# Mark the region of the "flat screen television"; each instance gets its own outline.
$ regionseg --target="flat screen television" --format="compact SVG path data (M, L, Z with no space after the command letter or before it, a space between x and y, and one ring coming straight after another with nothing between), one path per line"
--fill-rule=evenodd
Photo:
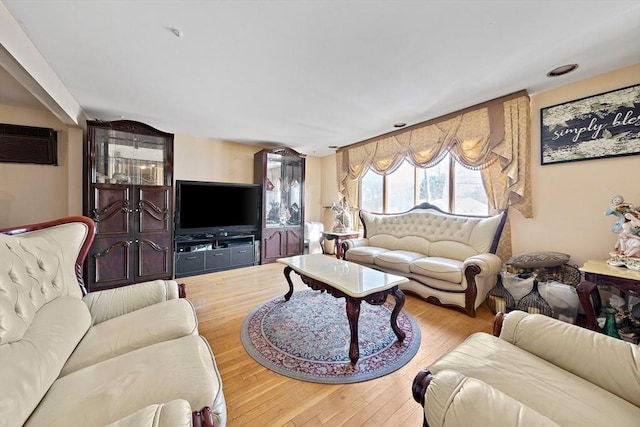
M222 236L238 234L251 234L257 232L260 222L261 186L256 184L243 184L215 182L176 180L176 205L175 228L176 235L205 235Z

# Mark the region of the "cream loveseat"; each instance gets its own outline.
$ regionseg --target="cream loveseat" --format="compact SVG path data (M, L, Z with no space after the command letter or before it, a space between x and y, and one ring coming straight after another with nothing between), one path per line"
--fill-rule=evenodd
M434 427L498 426L503 427L561 426L567 427L640 426L640 347L624 341L543 315L513 311L503 316L498 313L494 327L494 335L480 332L472 335L415 377L412 390L414 399L423 406L426 419L425 424Z
M0 232L0 426L88 426L138 427L145 426L225 426L226 408L220 377L208 342L199 335L194 307L186 298L180 298L181 287L173 280L158 280L84 295L82 264L93 239L95 226L91 218L72 217Z
M495 253L506 219L506 213L488 217L458 215L446 213L426 202L404 213L392 214L378 214L361 210L359 214L364 230L364 237L343 241L343 259L390 273L402 275L410 279L408 283L400 286L402 290L414 293L432 303L459 308L473 317L478 306L484 302L487 293L495 284L503 262Z

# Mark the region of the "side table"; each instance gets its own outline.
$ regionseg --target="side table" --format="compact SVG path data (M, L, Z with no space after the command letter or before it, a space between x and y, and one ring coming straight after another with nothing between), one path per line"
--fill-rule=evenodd
M597 330L596 323L596 318L602 307L600 295L597 286L600 285L607 285L615 287L622 292L636 296L640 296L640 271L631 270L625 267L617 267L611 266L604 260L588 260L579 270L584 273L584 280L577 286L576 290L581 304L584 310L586 317L586 327L593 330Z
M342 248L341 243L345 240L359 237L359 233L355 231L347 232L334 232L322 232L322 236L320 238L320 244L322 249L323 255L328 253L325 248L325 240L335 240L335 254L337 259L342 259Z

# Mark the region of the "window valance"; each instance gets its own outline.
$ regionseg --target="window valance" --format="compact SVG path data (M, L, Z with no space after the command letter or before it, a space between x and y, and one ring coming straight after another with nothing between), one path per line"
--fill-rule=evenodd
M489 203L492 211L504 211L511 205L526 217L532 217L529 183L530 127L530 102L525 90L499 98L400 130L351 145L337 150L337 171L340 192L344 195L352 206L357 206L357 182L369 168L381 174L393 172L405 159L417 167L430 167L442 159L447 153L451 153L459 163L467 167L482 170L483 182L489 198Z

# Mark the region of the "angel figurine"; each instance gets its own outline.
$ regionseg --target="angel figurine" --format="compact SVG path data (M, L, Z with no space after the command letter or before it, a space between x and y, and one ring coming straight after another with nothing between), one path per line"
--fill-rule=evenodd
M611 199L611 204L609 209L605 211L605 215L615 215L617 219L612 231L618 235L618 237L614 247L614 251L609 253L611 258L607 261L610 265L619 266L625 265L629 268L638 269L640 264L640 211L631 204L625 202L623 196L617 195Z
M615 195L611 200L609 209L605 211L605 215L612 215L616 216L617 220L612 229L613 233L620 233L623 223L627 221L625 214L635 211L638 215L638 211L635 210L633 205L625 202L623 196L619 195Z

